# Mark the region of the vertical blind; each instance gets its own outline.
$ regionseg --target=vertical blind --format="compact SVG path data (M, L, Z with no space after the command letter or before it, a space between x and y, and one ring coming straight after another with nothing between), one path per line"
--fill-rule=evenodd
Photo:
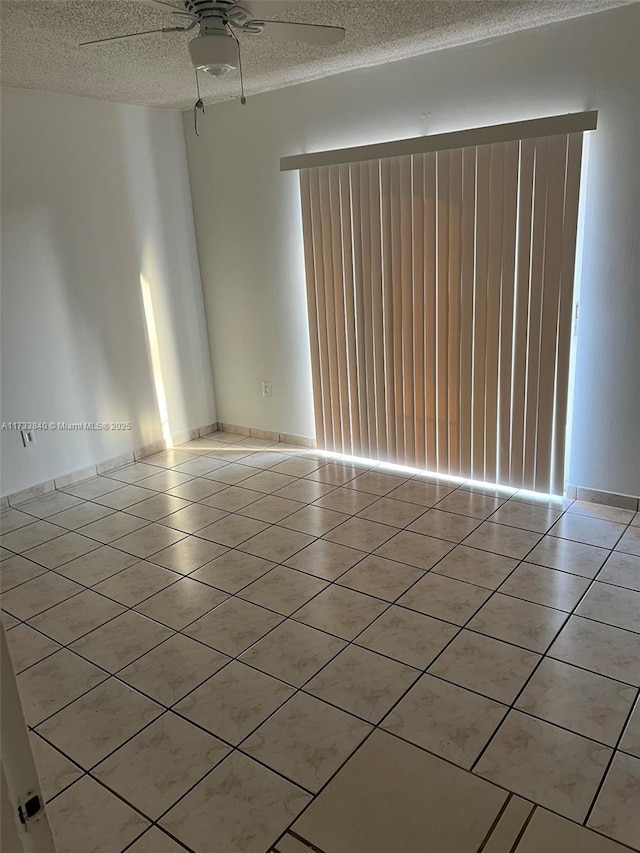
M331 451L391 461L471 478L559 494L564 489L564 465L575 251L583 133L577 132L300 169L300 173L317 444Z

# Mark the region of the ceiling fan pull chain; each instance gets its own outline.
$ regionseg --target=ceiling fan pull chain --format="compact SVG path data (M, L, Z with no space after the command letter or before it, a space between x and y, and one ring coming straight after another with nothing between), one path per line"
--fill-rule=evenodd
M244 89L244 81L242 61L242 57L241 46L239 41L236 36L238 43L239 69L241 89L241 96L240 103L244 106L246 103L246 99Z
M229 24L228 23L227 29L230 34L236 41L238 50L238 68L240 77L241 93L240 104L245 105L246 103L246 99L244 91L244 79L242 61L242 52L241 43L238 37Z
M194 106L194 128L195 134L198 138L200 135L198 129L198 110L202 111L203 115L205 114L205 107L200 95L199 80L198 75L198 71L199 70L195 69L195 78L196 82L197 98L196 102Z

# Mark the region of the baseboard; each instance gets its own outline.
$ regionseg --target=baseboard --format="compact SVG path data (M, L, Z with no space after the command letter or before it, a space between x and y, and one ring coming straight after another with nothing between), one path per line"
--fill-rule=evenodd
M274 431L268 431L255 428L232 424L219 423L220 431L234 433L266 441L281 442L296 446L306 447L312 449L316 448L316 443L315 439L298 435L281 433Z
M602 490L591 489L578 486L571 486L567 486L565 494L570 499L595 503L607 506L635 511L639 511L640 507L640 497L619 494Z
M167 449L168 443L163 439L98 463L84 467L75 471L0 498L0 509L5 509L45 495L57 489L61 489L108 472L161 452ZM216 422L171 436L171 446L176 446L220 431L221 425Z

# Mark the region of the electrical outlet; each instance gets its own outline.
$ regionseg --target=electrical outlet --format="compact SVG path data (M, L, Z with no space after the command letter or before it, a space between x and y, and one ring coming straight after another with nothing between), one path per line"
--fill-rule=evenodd
M262 392L262 397L272 397L272 387L271 382L266 380L262 380L261 384Z
M25 448L30 446L35 443L35 436L33 430L21 430L21 435L23 444Z

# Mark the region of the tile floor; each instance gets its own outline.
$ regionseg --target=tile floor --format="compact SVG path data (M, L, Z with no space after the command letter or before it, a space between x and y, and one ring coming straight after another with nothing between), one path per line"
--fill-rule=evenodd
M640 515L628 511L409 474L380 465L339 462L320 453L224 433L218 433L2 512L1 609L59 853L267 852L305 850L304 837L326 853L391 850L512 851L543 850L542 838L575 838L575 850L640 850ZM312 817L347 777L349 792L374 783L402 785L405 772L407 789L396 797L395 835L380 843L349 836L349 820L338 819L344 833L318 841L295 828L337 823ZM408 821L403 801L435 775L466 815L446 843L427 848L421 816ZM367 763L384 760L397 770L370 774ZM474 810L475 791L484 791L492 806Z

